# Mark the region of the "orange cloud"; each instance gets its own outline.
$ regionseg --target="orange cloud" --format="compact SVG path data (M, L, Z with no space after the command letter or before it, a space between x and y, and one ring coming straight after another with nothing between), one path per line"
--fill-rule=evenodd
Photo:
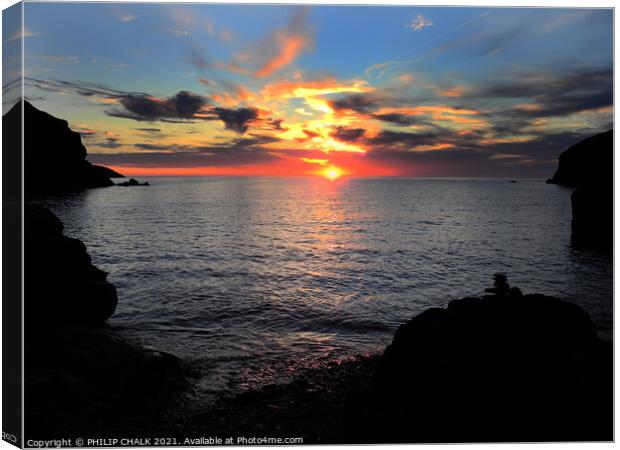
M460 97L463 95L464 91L464 87L460 86L456 86L440 91L440 95L446 97Z
M455 147L455 145L447 143L438 143L440 144L426 145L420 145L415 147L410 151L419 152L432 151L439 150L443 150L453 148Z
M522 155L514 154L496 153L498 154L494 154L489 157L491 159L503 160L508 159L518 159L523 157Z
M235 54L233 59L237 63L254 66L254 75L258 78L263 78L271 75L294 61L302 52L311 48L314 42L314 34L306 19L307 8L298 7L286 27L275 30L259 41L252 44L244 50Z
M447 105L424 105L426 106L391 108L382 108L377 111L377 114L388 114L395 113L409 115L442 114L463 115L475 115L480 114L480 111L462 108L457 108Z
M302 161L311 164L325 165L330 161L327 159L319 159L305 158L301 158Z
M476 119L474 119L457 115L447 114L435 114L432 116L434 120L443 121L447 121L457 123L469 124L474 125L484 125L486 122Z
M38 36L38 33L35 33L25 28L19 30L12 35L11 35L7 41L8 42L10 42L24 38Z
M335 113L329 101L321 97L329 94L346 93L354 93L369 92L375 90L364 81L355 80L347 82L341 82L334 79L328 79L324 80L304 81L290 81L286 80L268 84L261 89L261 96L265 101L295 98L302 98L310 109L322 113L331 115ZM312 116L312 112L298 107L295 111L302 115Z
M581 112L580 114L586 114L584 115L591 114L600 114L613 113L613 106L604 106L606 107L602 107L586 110Z
M531 126L536 127L542 127L547 125L548 123L548 119L542 118L538 118L531 123Z
M218 68L230 71L231 72L243 75L247 75L251 72L246 68L237 63L232 62L228 63L227 63L220 61L216 61L215 64Z
M358 153L363 154L367 150L357 143L344 142L334 139L331 135L334 126L338 124L343 125L338 121L328 116L318 120L314 120L303 123L292 123L288 125L287 129L283 130L276 135L283 141L304 143L304 149L321 151L326 154L333 152ZM287 142L273 143L270 148L285 147L289 145Z
M296 59L299 54L304 50L308 43L307 39L303 36L291 36L281 35L277 39L280 47L278 53L264 63L264 65L256 72L256 76L260 78L268 76Z
M317 111L322 112L328 114L333 114L334 111L326 100L316 98L312 97L305 97L305 101L309 107Z
M414 76L410 74L402 74L398 76L398 80L405 86L408 86L412 84L414 80Z
M480 145L490 145L488 146L495 145L505 143L519 143L528 142L536 139L536 136L530 135L522 135L518 136L516 135L514 136L498 137L479 140Z
M538 104L534 103L521 103L523 104L518 104L514 106L516 110L517 109L527 111L537 111L543 108L542 107L542 106Z
M118 99L114 98L98 98L98 101L103 104L115 105L120 103L119 102Z
M355 80L347 82L342 82L332 78L322 80L304 81L294 81L284 80L268 84L263 87L261 94L265 99L288 98L299 98L341 93L355 93L370 92L375 89L369 86L365 81Z

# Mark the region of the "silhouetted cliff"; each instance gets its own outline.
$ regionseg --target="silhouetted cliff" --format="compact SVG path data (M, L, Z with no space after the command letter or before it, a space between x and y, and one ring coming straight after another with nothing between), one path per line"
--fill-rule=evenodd
M613 183L613 129L586 139L567 149L560 154L558 169L554 175L548 182L553 184L557 184L576 187L588 184L602 184Z
M611 253L613 241L613 129L584 140L566 150L560 155L558 168L554 176L548 183L577 187L571 196L572 210L572 244L578 247L594 247Z
M92 166L93 172L103 177L112 178L124 178L125 176L107 167L99 165L95 165L93 164Z
M613 227L614 223L613 210L613 184L590 184L579 187L571 194L572 214L571 226L572 230L572 244L577 247L593 247L608 253L613 252Z
M39 110L24 100L24 183L26 195L44 195L97 187L114 186L109 177L123 177L109 168L94 165L86 160L87 152L81 140L80 134L71 130L66 121ZM21 116L21 102L17 102L3 118L3 126L5 130L20 130ZM19 149L19 132L9 133L3 143L8 148Z

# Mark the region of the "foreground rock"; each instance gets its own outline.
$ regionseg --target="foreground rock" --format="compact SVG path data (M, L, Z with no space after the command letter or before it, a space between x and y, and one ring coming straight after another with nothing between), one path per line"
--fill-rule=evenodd
M113 313L117 304L117 293L113 285L106 281L107 274L93 265L84 245L81 241L63 235L63 224L54 214L40 206L26 205L24 210L25 226L25 395L26 433L33 439L83 435L88 432L94 435L123 434L132 430L156 430L156 424L164 418L170 395L185 385L187 372L180 360L171 355L144 349L123 339L105 327L104 323Z
M110 178L123 176L109 168L94 165L86 160L87 152L81 140L80 134L71 130L67 121L55 117L34 107L29 102L23 101L24 115L24 182L27 195L46 195L114 185ZM4 130L21 130L22 102L18 102L3 118ZM16 149L20 148L20 133L10 133L3 142L6 148Z
M518 290L509 290L503 287L493 295L451 301L447 308L430 308L400 327L381 359L372 388L352 395L347 405L348 439L352 442L443 442L613 440L613 380L612 343L598 339L589 316L576 305L545 295L521 295Z
M611 252L613 245L613 129L585 140L569 148L560 155L558 168L554 177L547 182L578 188L571 194L572 214L572 244L578 247L593 247Z
M43 207L26 205L24 210L25 252L25 293L27 300L25 307L26 320L36 326L95 326L103 324L114 312L118 301L115 287L106 281L107 273L92 265L85 246L80 240L68 237L63 234L63 223L52 213Z
M31 439L53 438L60 436L111 436L115 437L132 435L145 436L157 435L161 427L170 420L171 404L175 403L175 395L186 387L188 370L178 358L165 353L145 349L122 338L106 328L76 328L39 329L26 334L25 389L25 421L27 434Z

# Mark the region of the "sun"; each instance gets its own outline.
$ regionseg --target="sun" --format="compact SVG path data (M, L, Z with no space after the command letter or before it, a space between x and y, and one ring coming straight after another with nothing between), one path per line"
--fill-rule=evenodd
M333 181L341 177L344 173L340 168L333 166L329 166L331 167L328 167L322 171L322 175L329 179L329 180Z

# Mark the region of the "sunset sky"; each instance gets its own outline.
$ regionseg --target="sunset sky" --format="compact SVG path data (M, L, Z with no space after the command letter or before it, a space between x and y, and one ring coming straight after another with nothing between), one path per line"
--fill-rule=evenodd
M612 14L611 9L546 9L337 6L291 6L25 3L25 93L36 107L68 120L73 130L80 132L92 162L108 165L127 175L305 175L337 170L352 176L426 176L547 177L552 175L560 151L584 137L613 127ZM19 30L4 28L4 47L20 43Z

